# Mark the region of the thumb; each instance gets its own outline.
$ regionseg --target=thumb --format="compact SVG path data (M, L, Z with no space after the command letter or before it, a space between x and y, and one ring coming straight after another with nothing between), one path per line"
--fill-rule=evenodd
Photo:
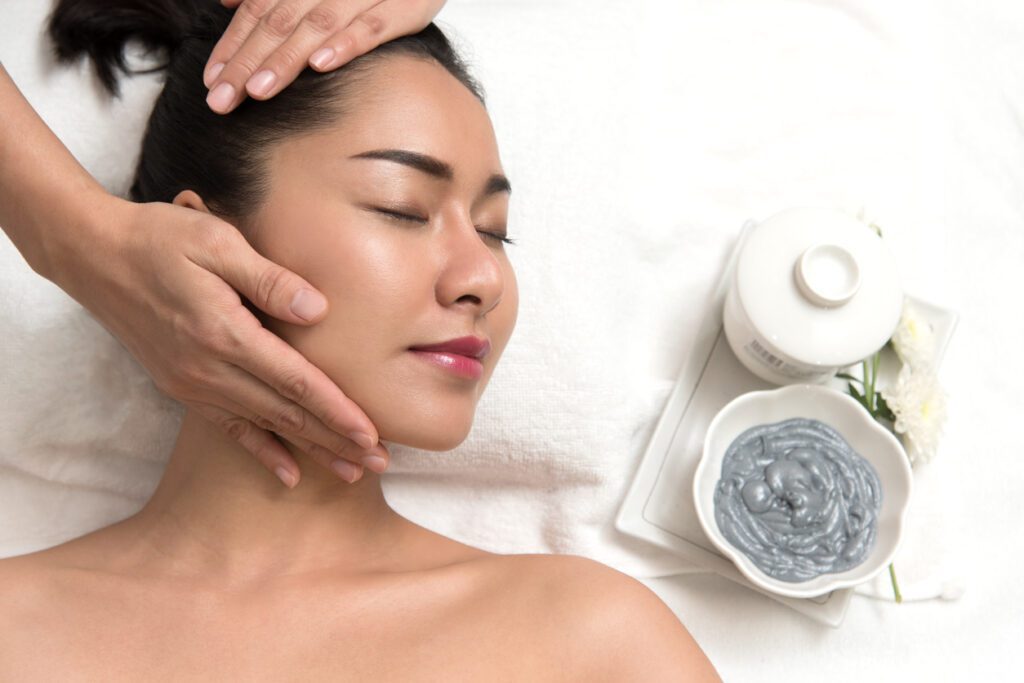
M265 258L253 249L247 241L241 239L234 242L231 254L223 254L220 263L222 270L221 277L260 310L280 320L296 324L312 324L322 319L327 312L328 304L326 297L304 279L291 271Z

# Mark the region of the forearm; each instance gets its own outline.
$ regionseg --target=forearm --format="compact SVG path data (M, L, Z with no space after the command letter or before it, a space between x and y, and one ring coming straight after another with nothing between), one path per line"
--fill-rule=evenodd
M4 67L0 64L0 153L0 225L28 263L38 274L57 282L60 262L76 242L80 244L84 233L99 228L97 217L109 212L121 202L108 194L77 161L37 114L17 88Z

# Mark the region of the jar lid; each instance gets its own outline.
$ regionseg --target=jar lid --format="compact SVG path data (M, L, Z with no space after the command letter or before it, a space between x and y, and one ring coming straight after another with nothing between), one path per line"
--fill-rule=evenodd
M879 235L867 225L840 211L820 208L794 208L778 213L756 227L748 238L737 263L736 282L738 298L756 331L782 352L799 361L813 365L844 366L862 360L882 347L894 332L901 315L903 296L896 264Z

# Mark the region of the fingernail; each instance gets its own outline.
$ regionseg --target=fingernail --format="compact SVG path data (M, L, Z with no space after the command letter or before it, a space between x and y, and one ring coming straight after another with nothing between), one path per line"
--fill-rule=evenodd
M292 473L282 466L278 466L274 471L278 477L289 489L294 488L297 482L295 477Z
M353 483L359 479L362 473L361 468L350 462L342 459L339 459L332 462L331 467L341 478L350 483Z
M230 83L221 83L210 92L206 100L209 107L216 112L221 113L225 113L235 98L235 89Z
M349 438L363 449L368 450L376 444L370 435L362 432L353 432L349 434Z
M249 93L255 96L264 96L268 94L277 79L276 74L269 70L261 70L251 77L246 84L246 88Z
M310 64L318 69L325 69L330 65L334 58L335 52L333 48L328 47L324 47L315 52L310 58Z
M387 463L384 458L374 455L363 457L362 464L374 472L379 474L384 472L387 466Z
M205 83L209 87L216 79L219 76L225 65L224 63L217 63L212 65L208 71L206 76Z
M310 322L324 311L326 307L326 299L320 294L314 291L307 289L300 289L294 296L290 306L291 311L297 316Z

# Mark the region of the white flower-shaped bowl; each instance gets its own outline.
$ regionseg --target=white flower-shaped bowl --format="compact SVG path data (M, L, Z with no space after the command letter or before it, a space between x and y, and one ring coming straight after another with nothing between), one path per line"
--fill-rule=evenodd
M750 392L737 397L719 411L709 425L700 462L697 467L693 486L698 518L706 534L718 549L735 564L745 577L762 589L781 595L800 598L813 597L838 589L850 587L870 579L881 571L892 561L901 539L912 489L912 474L906 453L894 435L875 421L865 409L851 397L836 390L818 385L792 385L773 390ZM803 582L787 582L767 575L724 537L715 520L714 495L720 477L724 455L735 438L749 428L799 417L818 420L838 431L854 450L870 462L879 476L882 492L881 508L877 521L876 541L867 558L857 566L842 572L822 574Z

